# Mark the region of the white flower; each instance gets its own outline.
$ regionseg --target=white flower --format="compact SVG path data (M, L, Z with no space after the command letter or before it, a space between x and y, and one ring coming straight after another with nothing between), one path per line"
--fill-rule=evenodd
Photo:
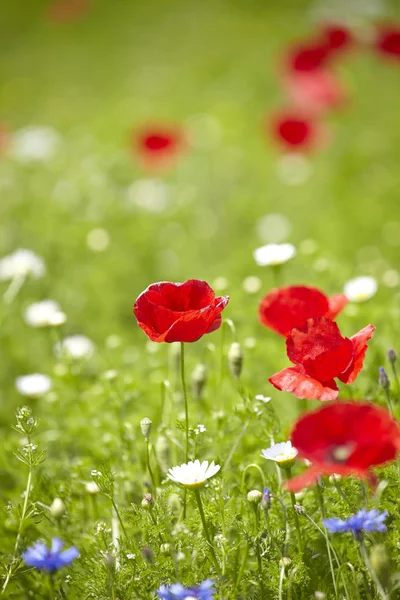
M267 397L261 394L259 394L255 396L255 399L264 403L267 403L271 401L271 397Z
M220 469L220 465L215 465L213 460L210 464L207 460L200 463L199 459L185 464L171 468L168 474L169 479L186 487L191 488L197 488L203 486L207 480L215 475Z
M293 258L296 254L296 249L292 244L288 243L282 244L268 244L257 249L253 252L253 256L258 266L274 266L282 264Z
M93 342L87 337L83 335L75 335L66 338L55 345L55 351L56 355L77 359L82 359L89 358L93 355L95 347Z
M59 305L55 301L49 300L45 300L40 302L34 303L27 308L24 314L24 319L27 324L33 327L59 326L65 323L66 315L61 310Z
M15 252L0 259L0 281L8 281L17 278L22 278L27 276L31 276L35 279L41 278L45 273L45 265L43 259L30 250L26 249L18 249Z
M267 459L276 462L279 466L286 467L290 466L296 457L298 453L297 449L293 447L291 441L288 441L275 444L269 448L262 451L262 456Z
M10 153L12 158L23 163L28 163L34 161L44 161L53 157L58 150L61 144L61 138L58 132L49 127L43 127L31 126L18 130L13 136L10 148Z
M367 276L362 276L348 281L344 287L344 293L350 301L358 302L362 302L368 300L376 294L377 290L377 281L373 277Z
M33 374L22 376L17 377L15 382L16 388L21 395L31 397L33 398L41 396L47 393L52 387L52 383L49 377L45 375L37 373Z

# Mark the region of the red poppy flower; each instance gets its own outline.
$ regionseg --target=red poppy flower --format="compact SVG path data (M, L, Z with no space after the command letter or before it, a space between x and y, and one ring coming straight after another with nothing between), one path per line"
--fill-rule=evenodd
M400 27L396 26L391 27L387 26L382 28L378 31L375 43L376 48L379 52L391 58L400 59Z
M289 95L296 106L308 113L318 113L328 109L336 109L345 105L347 98L347 93L339 79L332 73L326 70L319 69L308 72L298 72L292 73L285 79L284 84Z
M385 463L395 458L400 448L400 427L386 410L371 404L343 401L326 405L315 411L307 413L298 420L294 427L291 438L293 446L298 450L299 456L310 461L312 465L308 470L288 482L287 487L291 492L296 492L305 487L315 484L319 476L337 474L344 476L352 475L362 478L372 478L371 468Z
M183 283L162 282L153 284L140 294L134 305L134 313L140 327L151 340L157 342L194 342L207 333L211 333L220 327L222 321L221 313L228 303L229 297L216 297L214 291L205 281L195 280L189 280Z
M347 49L351 46L354 40L353 36L350 30L342 25L334 24L327 24L321 29L322 37L327 47L332 51L342 50Z
M345 383L351 383L355 380L363 365L363 361L367 348L367 342L372 336L375 326L369 325L350 338L344 338L341 334L337 324L327 317L309 318L301 327L292 329L286 341L287 353L288 357L295 366L287 368L272 376L269 380L277 389L290 392L299 398L327 401L336 399L338 395L338 389L334 377Z
M147 165L158 166L169 166L177 157L183 148L184 140L183 133L177 128L162 126L157 127L149 127L134 133L134 140L139 156Z
M289 51L287 58L287 66L291 71L308 72L322 68L326 65L330 57L330 50L326 42L314 41L307 44L301 44L293 46Z
M334 319L349 301L344 294L338 294L329 298L322 292L316 288L304 286L290 286L288 287L273 289L262 299L259 308L259 319L262 324L283 336L287 337L292 329L303 325L309 318L313 318L325 316Z
M289 150L309 150L319 146L324 137L321 124L302 114L297 111L292 111L279 114L273 117L272 127L274 136L280 144Z

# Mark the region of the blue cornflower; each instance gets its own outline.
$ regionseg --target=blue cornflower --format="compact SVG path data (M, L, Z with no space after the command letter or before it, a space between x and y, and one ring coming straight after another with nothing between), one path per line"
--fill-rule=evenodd
M73 546L61 553L64 543L61 539L54 537L52 541L51 549L48 549L44 543L37 542L26 550L22 555L22 557L26 565L33 567L39 570L55 571L70 564L79 556L79 552L77 548Z
M185 588L180 584L173 584L169 587L162 585L157 591L158 597L162 600L214 600L214 584L212 580L207 579L198 586L197 587Z
M347 520L343 520L336 518L324 519L323 522L327 530L332 533L352 532L354 536L358 537L366 531L371 532L377 531L382 532L387 531L384 522L388 515L387 511L382 512L375 509L370 510L361 510L357 512L357 514L350 516Z

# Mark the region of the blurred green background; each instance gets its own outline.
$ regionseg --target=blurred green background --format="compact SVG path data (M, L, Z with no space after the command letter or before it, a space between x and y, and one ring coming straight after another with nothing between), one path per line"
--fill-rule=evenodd
M259 300L274 283L270 269L257 267L251 255L255 248L270 241L290 241L298 247L298 256L285 266L281 282L316 284L328 293L341 292L344 282L354 275L373 274L381 285L377 296L367 306L350 310L339 319L346 336L372 320L379 330L369 361L378 363L387 348L398 343L400 315L398 282L400 235L399 187L400 131L400 66L381 59L368 50L352 52L337 68L352 97L346 109L327 117L332 131L332 144L301 163L298 178L296 163L285 162L267 133L266 116L287 103L278 78L280 57L290 42L313 35L319 16L333 12L366 31L375 20L400 20L399 2L310 2L294 0L277 3L258 0L161 1L93 0L89 10L71 22L55 22L48 19L48 2L4 1L1 11L0 119L11 132L29 126L51 126L62 136L59 151L48 162L20 163L5 153L0 160L0 257L20 247L32 249L47 261L47 277L26 283L12 306L1 306L0 381L1 421L9 427L11 413L20 400L13 386L16 375L38 371L53 375L52 336L46 331L30 330L21 317L29 303L49 297L59 301L69 318L62 335L84 333L94 340L98 349L93 368L95 372L117 366L137 379L162 378L166 348L159 349L159 372L150 365L144 335L136 325L131 309L136 296L150 283L161 280L205 279L218 288L232 297L225 315L235 321L238 339L246 345L244 378L257 393L273 393L266 378L287 363L282 341L260 326L256 317ZM175 123L187 130L192 144L174 168L163 174L146 172L131 151L132 130L148 123ZM101 251L94 251L87 242L90 231L104 228L109 244ZM220 344L217 333L191 347L189 364L202 358L208 343ZM243 279L251 274L262 278L262 288L253 295L243 289ZM283 233L260 220L272 212L285 224ZM112 351L106 341L109 335L119 335L122 343ZM160 210L157 193L163 197Z

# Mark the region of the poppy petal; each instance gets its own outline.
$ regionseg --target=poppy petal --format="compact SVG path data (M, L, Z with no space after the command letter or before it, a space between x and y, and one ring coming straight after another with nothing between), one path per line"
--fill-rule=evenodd
M311 400L315 399L323 401L330 401L336 399L338 395L338 389L335 382L332 380L322 382L312 378L302 372L300 367L290 367L281 371L269 378L269 382L279 390L293 393L298 398Z
M362 368L365 355L368 347L367 344L368 340L372 337L373 333L376 328L373 325L369 324L350 338L353 345L353 359L351 365L340 375L338 377L342 382L350 384L354 382Z
M328 298L329 306L329 310L326 316L334 320L337 316L349 302L349 300L345 294L336 294Z

